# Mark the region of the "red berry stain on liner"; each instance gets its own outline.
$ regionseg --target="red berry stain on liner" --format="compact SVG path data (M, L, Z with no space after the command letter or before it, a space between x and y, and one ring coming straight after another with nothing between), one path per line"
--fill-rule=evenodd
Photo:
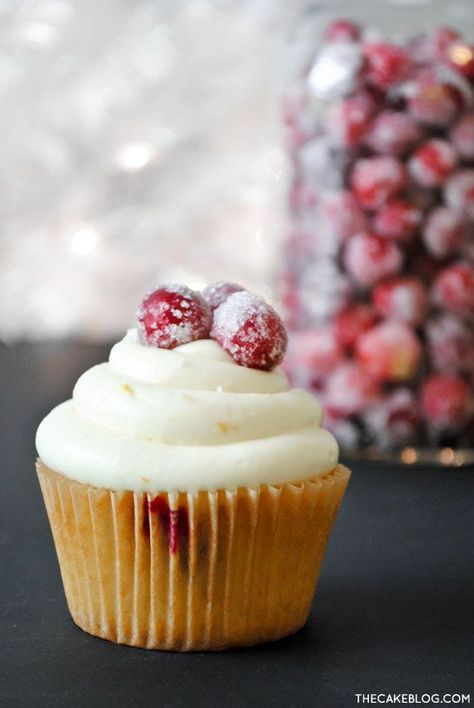
M168 544L172 555L176 554L179 548L180 544L187 541L189 533L189 527L188 512L186 508L180 505L176 510L170 509L168 503L164 497L158 496L153 499L148 501L148 509L152 514L156 513L163 532L168 539Z

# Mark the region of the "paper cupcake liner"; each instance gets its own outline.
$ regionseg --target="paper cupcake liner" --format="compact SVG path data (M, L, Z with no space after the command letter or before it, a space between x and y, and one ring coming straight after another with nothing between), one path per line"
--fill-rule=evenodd
M306 623L330 530L351 473L340 464L325 477L299 483L229 491L147 494L97 488L71 480L49 469L39 460L37 470L54 539L68 605L73 619L83 630L105 639L140 647L185 651L194 650L214 650L274 640L296 631Z

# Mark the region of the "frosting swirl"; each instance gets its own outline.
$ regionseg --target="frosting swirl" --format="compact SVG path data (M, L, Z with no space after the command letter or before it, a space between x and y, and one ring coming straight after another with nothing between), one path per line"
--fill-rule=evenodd
M139 340L136 330L130 329L124 339L112 348L108 362L92 367L81 376L75 386L72 399L56 407L40 424L36 439L37 450L45 464L64 475L95 486L148 492L232 489L301 480L324 474L336 466L338 455L337 444L332 435L320 427L322 416L321 407L314 397L302 390L290 389L283 371L266 372L239 366L213 340L199 340L168 350L144 346Z

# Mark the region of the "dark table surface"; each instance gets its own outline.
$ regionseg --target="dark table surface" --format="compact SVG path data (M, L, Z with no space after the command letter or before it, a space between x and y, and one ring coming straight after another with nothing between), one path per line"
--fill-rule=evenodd
M473 470L402 469L395 466L371 467L357 463L333 533L310 620L302 632L279 642L250 649L212 654L181 654L141 650L115 645L83 633L68 617L48 524L34 470L34 431L40 419L54 404L68 397L78 375L92 364L106 359L107 347L57 343L0 348L0 378L2 484L0 498L0 707L156 706L175 708L183 706L284 706L328 708L357 705L355 693L472 693L474 703L474 615Z

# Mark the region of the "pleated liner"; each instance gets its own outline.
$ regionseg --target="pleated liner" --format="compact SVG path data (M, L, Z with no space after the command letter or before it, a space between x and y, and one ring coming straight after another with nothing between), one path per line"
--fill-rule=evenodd
M38 460L37 469L57 552L68 606L75 624L91 634L120 643L141 647L183 651L198 650L216 650L274 640L296 631L306 623L330 530L351 473L341 465L323 478L292 484L216 492L146 494L97 488L68 479L54 472Z

